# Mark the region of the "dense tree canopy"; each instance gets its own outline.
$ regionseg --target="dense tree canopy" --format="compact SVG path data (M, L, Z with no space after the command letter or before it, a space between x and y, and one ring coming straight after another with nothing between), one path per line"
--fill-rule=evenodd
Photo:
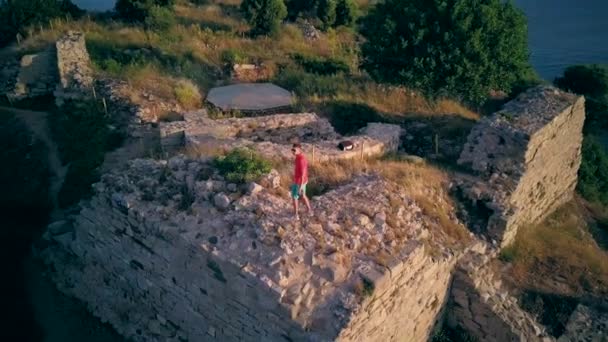
M156 6L161 7L173 7L175 0L117 0L115 7L115 10L119 17L126 21L139 22L143 22L147 19L151 12Z
M74 16L79 16L84 12L67 0L0 0L0 46L4 46L13 41L18 33L23 34L29 26L41 24L47 25L49 19L68 14Z
M362 31L367 40L362 49L364 59L363 66L374 78L384 82L400 84L419 90L429 96L450 96L473 103L482 103L491 90L509 91L512 86L530 70L527 42L527 26L524 14L509 1L495 0L385 0L374 7L364 21Z
M608 129L608 67L597 65L577 65L566 68L563 77L559 77L555 81L556 86L569 91L586 96L586 120L585 125L586 131L591 131L599 129Z
M259 35L273 34L277 32L281 23L287 17L287 9L283 0L244 0L241 4L241 10L249 23L252 27L252 34Z

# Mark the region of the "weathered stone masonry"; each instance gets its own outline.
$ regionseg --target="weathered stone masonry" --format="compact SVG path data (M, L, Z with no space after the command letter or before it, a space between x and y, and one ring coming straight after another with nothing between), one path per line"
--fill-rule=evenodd
M373 176L356 179L352 184L323 195L316 201L317 215L324 220L308 220L294 226L288 202L272 194L276 175L263 182L268 188L253 184L244 196L237 187L213 177L199 181L193 175L208 174L209 170L204 162L173 157L166 165L161 161L135 160L125 169L107 175L96 187L97 194L70 223L53 225L48 234L51 243L43 252L44 259L55 267L54 278L61 290L84 301L94 314L111 323L120 333L137 341L333 341L422 341L429 337L447 297L451 270L456 260L453 252L439 246L435 257L428 254L422 239L429 236L430 225L415 202L391 189L385 181ZM383 267L375 261L376 252L385 248L394 251ZM355 220L344 228L338 223L346 219ZM361 290L362 278L369 288Z
M468 182L461 187L468 198L475 202L482 202L492 213L487 224L487 235L504 246L512 242L519 228L524 225L537 223L571 198L577 182L577 174L581 159L582 129L585 117L584 98L563 92L555 88L542 86L529 90L490 117L484 119L472 130L458 163L469 166L481 175L481 180L475 183Z

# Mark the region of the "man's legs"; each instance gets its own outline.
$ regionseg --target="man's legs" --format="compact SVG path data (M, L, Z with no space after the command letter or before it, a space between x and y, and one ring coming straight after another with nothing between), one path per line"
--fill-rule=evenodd
M301 197L301 198L304 202L307 208L307 212L310 213L312 212L311 206L308 198L306 194L304 192ZM296 206L297 208L297 203Z
M298 200L300 196L299 193L300 189L299 189L298 185L294 184L293 183L291 191L291 195L293 203L294 215L297 221L298 219L299 221L298 206Z

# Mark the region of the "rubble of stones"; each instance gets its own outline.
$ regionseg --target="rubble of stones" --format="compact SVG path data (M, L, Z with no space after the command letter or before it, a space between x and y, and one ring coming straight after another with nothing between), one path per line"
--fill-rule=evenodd
M416 203L397 187L377 176L369 175L353 179L352 183L325 194L314 201L314 216L304 216L301 222L294 221L290 202L280 195L280 176L274 171L257 183L241 184L229 183L206 161L178 156L167 160L134 160L124 169L104 175L101 182L94 186L97 196L108 200L118 209L147 221L158 221L157 230L146 233L159 236L178 233L192 243L217 252L259 278L271 288L278 288L296 297L285 300L294 302L303 287L307 287L308 304L300 305L297 319L306 322L313 314L317 304L325 301L330 294L340 301L331 305L352 311L360 302L354 289L362 275L371 273L383 274L384 266L375 259L375 255L386 254L397 260L407 242L428 239L436 226L429 223ZM453 253L446 248L438 253L449 258Z

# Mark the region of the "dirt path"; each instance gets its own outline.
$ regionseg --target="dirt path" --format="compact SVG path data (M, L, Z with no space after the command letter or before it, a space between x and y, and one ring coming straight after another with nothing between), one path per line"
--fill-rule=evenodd
M53 209L51 216L52 221L61 218L61 213L58 206L58 195L64 180L67 171L67 167L62 165L59 155L58 148L56 144L51 137L48 121L48 113L27 110L23 110L7 107L0 107L0 116L4 113L13 113L27 125L36 138L40 139L46 146L48 150L47 156L49 168L51 172L50 183L50 192Z

